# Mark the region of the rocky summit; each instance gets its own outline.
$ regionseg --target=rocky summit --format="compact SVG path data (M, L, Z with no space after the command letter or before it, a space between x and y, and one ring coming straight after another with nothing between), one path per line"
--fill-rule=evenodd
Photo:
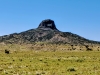
M100 42L96 41L89 40L76 34L74 34L70 32L62 32L57 29L54 21L50 19L45 19L47 20L43 20L36 29L32 29L19 33L15 33L8 35L0 36L0 43L12 43L10 44L15 43L21 43L19 44L28 43L41 42L54 43L58 44L58 43L62 44L66 43L67 44L79 44L83 45L88 44L100 44Z
M49 19L45 19L47 20L43 20L40 24L38 28L47 29L49 28L54 30L58 30L56 27L56 26L53 20Z

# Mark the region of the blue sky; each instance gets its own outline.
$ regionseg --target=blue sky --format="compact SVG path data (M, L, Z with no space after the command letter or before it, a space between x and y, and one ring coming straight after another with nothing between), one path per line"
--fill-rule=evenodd
M6 35L17 32L17 33L31 29L37 28L40 22L45 19L51 19L55 21L56 26L60 31L67 32L71 32L79 35L91 40L100 41L100 0L0 0L0 36L5 35Z

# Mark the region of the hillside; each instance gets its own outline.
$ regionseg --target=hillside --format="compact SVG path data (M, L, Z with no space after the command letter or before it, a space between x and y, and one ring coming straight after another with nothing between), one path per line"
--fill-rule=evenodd
M9 43L22 43L20 44L27 43L41 42L56 43L61 43L76 44L83 44L81 45L88 44L100 44L100 42L94 41L89 40L80 36L76 34L74 34L70 32L62 32L57 29L55 24L53 20L47 19L48 20L44 20L39 24L38 28L35 29L31 29L20 33L14 33L9 35L5 35L0 37L0 42Z

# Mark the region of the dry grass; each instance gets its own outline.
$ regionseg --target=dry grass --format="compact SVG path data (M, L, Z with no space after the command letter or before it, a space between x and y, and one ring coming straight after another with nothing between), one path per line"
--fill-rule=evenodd
M100 75L100 52L98 51L78 51L76 50L77 51L55 50L32 50L35 48L31 48L30 49L31 45L23 46L25 45L1 45L0 48L0 75ZM4 53L4 49L6 49L10 50L10 54L6 54ZM51 47L56 49L55 46L57 45L55 45ZM44 47L47 49L49 48L46 48L47 46ZM58 47L61 48L61 46Z

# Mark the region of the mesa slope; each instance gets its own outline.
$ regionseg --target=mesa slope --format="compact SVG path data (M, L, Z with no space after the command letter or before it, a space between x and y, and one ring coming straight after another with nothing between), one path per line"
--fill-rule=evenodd
M49 44L67 44L72 46L73 45L79 45L88 47L86 46L88 45L93 46L97 45L95 46L99 46L100 44L100 42L96 41L89 40L76 34L74 34L70 32L64 32L60 31L57 29L55 24L53 20L49 19L45 19L47 20L43 20L39 25L38 28L34 29L32 29L19 33L14 33L9 35L5 35L0 37L0 43L9 44L31 44L39 42L43 42L43 43L45 42Z

